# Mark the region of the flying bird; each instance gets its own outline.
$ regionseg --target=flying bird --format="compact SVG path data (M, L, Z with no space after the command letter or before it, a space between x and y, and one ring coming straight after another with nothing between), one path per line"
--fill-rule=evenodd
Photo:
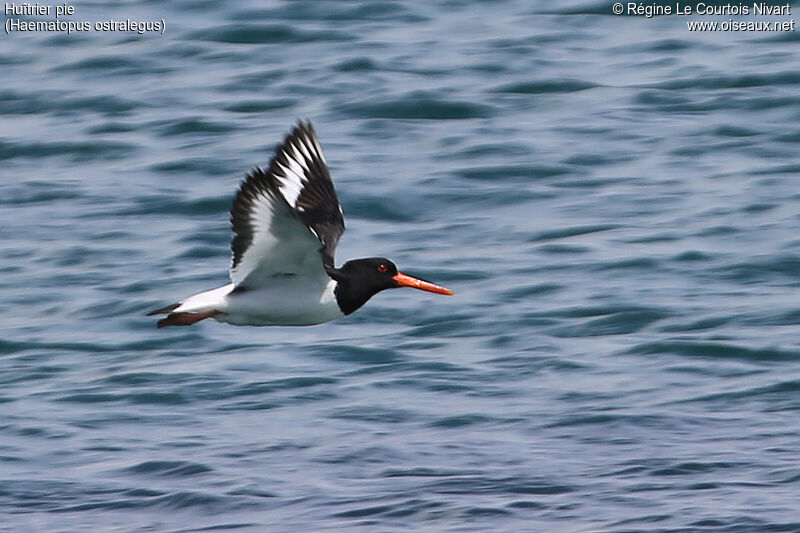
M278 146L267 170L255 167L241 183L230 210L233 238L231 244L232 257L229 284L193 295L175 304L153 311L148 315L167 314L157 322L158 327L187 326L208 318L235 325L265 326L270 325L298 326L319 324L349 315L361 307L374 295L384 289L410 287L444 295L453 295L449 289L400 273L393 262L383 257L349 260L340 269L334 266L335 248L345 228L342 212L321 147L312 124L300 121Z

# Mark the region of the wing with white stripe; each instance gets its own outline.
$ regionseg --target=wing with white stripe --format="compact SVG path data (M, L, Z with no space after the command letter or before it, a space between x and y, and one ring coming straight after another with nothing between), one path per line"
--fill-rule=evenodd
M278 148L267 171L257 168L247 175L235 197L231 211L231 221L234 235L231 245L232 252L231 279L237 287L251 288L269 284L270 280L282 276L302 276L309 277L326 276L324 265L332 266L335 247L344 229L341 211L322 152L310 123L299 123Z
M312 124L308 122L299 122L278 148L269 168L269 173L275 177L281 193L303 223L311 229L323 245L323 258L326 265L333 266L333 262L336 246L345 228L341 208L330 175L326 161Z

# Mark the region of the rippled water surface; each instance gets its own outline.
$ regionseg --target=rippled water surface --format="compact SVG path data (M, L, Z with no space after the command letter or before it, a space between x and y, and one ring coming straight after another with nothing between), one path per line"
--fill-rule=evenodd
M685 17L614 17L610 3L310 1L76 2L74 20L165 20L165 34L28 32L2 36L0 104L0 309L0 531L569 531L800 531L800 162L800 65L797 33L688 32ZM227 281L230 199L245 171L269 161L272 148L299 117L316 122L349 224L336 259L385 254L405 271L454 289L451 299L410 290L382 293L345 320L309 328L237 328L208 321L189 328L157 329L146 311Z

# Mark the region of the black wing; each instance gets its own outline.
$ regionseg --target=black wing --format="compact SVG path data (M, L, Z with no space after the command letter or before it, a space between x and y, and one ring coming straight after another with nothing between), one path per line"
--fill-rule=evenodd
M336 246L345 228L342 212L321 146L311 123L300 121L286 137L283 143L278 147L269 167L269 173L275 177L280 191L301 221L312 230L323 245L323 253L324 261L327 266L333 266Z
M258 277L285 274L298 274L312 268L315 261L318 266L333 267L336 246L345 228L341 210L324 156L311 122L299 122L278 147L267 171L256 168L246 178L235 197L231 211L231 220L233 229L231 279L238 286L247 279L250 284L259 284ZM313 242L317 242L314 255L309 257Z

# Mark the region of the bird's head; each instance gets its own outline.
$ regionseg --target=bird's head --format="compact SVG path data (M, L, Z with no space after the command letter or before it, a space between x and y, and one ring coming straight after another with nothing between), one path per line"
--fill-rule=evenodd
M371 296L385 289L404 287L409 287L445 295L453 295L452 291L438 285L400 273L393 262L383 257L376 257L348 261L340 268L329 272L332 278L338 282L336 294L346 314L350 314L364 304Z

